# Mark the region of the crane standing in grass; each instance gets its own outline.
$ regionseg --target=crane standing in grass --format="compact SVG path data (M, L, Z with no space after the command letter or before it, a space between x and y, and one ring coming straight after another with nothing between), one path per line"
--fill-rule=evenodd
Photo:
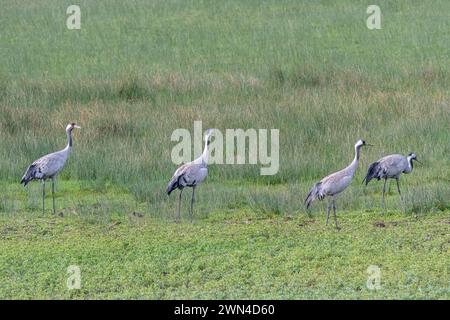
M212 131L212 129L207 129L205 136L205 145L204 150L201 156L193 161L185 164L178 168L175 172L167 187L167 192L169 196L174 189L180 189L177 214L177 221L181 220L180 219L180 209L182 193L185 187L192 187L192 195L190 205L190 216L192 220L195 189L200 183L204 181L207 176L208 150L208 145L209 147Z
M328 222L331 208L332 205L333 209L334 217L336 228L339 229L336 214L336 208L335 203L337 195L346 189L351 182L358 166L360 155L360 150L362 146L372 146L363 140L358 140L354 147L355 149L355 155L354 159L349 166L339 171L329 175L324 178L313 186L309 192L305 201L307 208L307 210L315 199L323 200L327 196L331 197L332 199L327 208L327 214L326 223L328 226Z
M415 153L411 153L406 157L399 154L395 154L386 156L371 164L368 169L367 174L363 181L367 185L374 178L378 180L384 179L384 184L382 192L382 201L383 209L385 206L385 192L387 179L395 179L397 184L397 189L401 199L402 197L399 185L399 178L402 173L411 173L413 169L413 161L421 162L417 160L417 157Z
M41 180L42 184L42 202L43 214L45 210L45 183L46 179L51 179L52 181L53 214L56 214L55 203L55 180L58 173L62 170L71 151L72 147L72 130L75 128L81 129L74 123L69 123L66 128L67 140L68 138L67 146L63 150L46 155L33 162L26 171L20 183L26 185L33 180Z

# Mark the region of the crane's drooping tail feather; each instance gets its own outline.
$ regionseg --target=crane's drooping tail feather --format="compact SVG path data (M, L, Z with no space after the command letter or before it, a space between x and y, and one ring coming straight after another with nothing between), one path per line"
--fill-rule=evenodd
M31 165L30 165L22 178L20 184L24 183L24 187L31 181L36 178L37 169L35 165L33 164Z
M169 183L167 187L167 190L166 191L169 196L170 194L173 190L174 190L178 188L178 178L176 177L174 177Z
M178 176L174 176L169 183L166 192L167 190L167 194L170 195L170 193L174 190L178 188L179 189L183 189L184 187L185 186L181 183L180 185L180 180L183 176L183 174L182 174Z
M321 192L321 188L322 182L318 182L311 188L305 200L304 204L305 204L307 208L308 210L313 201L317 199L321 200L326 196Z
M379 166L379 162L374 162L369 166L366 177L364 178L363 183L365 182L366 186L373 178L375 178L379 181L381 177L380 173L382 168Z

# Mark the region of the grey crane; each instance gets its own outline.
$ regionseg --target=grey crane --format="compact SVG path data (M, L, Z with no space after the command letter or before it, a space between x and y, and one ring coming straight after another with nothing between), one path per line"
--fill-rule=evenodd
M362 146L372 146L363 140L358 140L355 145L355 157L349 166L337 172L331 174L325 177L314 185L310 190L305 200L305 205L309 208L316 199L322 200L328 196L332 198L331 202L328 203L326 223L328 226L328 222L331 208L332 205L333 209L334 217L336 228L339 229L336 214L336 208L335 203L337 195L346 189L351 182L358 166L360 155L360 150Z
M397 189L401 199L402 199L399 183L399 178L402 173L411 173L413 169L413 160L421 163L417 158L416 153L409 153L407 157L399 154L388 155L384 157L369 165L366 177L364 178L363 183L365 182L366 186L374 178L378 180L384 179L384 183L382 193L382 204L385 208L385 195L386 183L388 179L395 179L397 184Z
M167 187L167 191L168 195L176 189L180 189L177 214L177 221L181 220L180 219L180 211L182 192L185 187L192 187L192 193L190 205L190 211L189 211L191 219L193 214L193 206L195 194L195 189L198 185L204 181L207 176L208 150L208 145L209 147L212 131L212 129L207 129L205 136L205 145L204 150L201 156L191 162L185 164L180 167L176 170Z
M67 145L64 149L44 156L33 162L27 169L20 182L26 186L31 180L41 180L42 184L42 202L43 214L45 210L45 182L48 178L52 180L53 213L56 214L55 205L55 180L58 173L62 170L71 151L72 147L72 130L75 128L81 129L75 123L71 123L66 126L67 141L68 139Z

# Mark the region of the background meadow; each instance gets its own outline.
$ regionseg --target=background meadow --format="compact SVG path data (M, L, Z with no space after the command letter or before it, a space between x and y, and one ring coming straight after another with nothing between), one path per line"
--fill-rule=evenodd
M4 276L0 297L45 297L218 298L379 297L448 297L448 239L450 199L450 4L446 1L378 1L382 14L382 30L368 30L365 1L77 1L81 9L81 30L66 29L68 1L2 1L0 15L0 218L1 237L0 270ZM193 130L194 120L203 120L203 128L280 129L280 170L275 176L259 176L260 165L210 165L207 183L198 188L194 224L172 225L177 197L168 198L164 189L177 166L170 161L172 131L178 128ZM318 204L308 214L302 204L310 186L325 175L346 166L353 158L353 144L361 137L376 147L363 149L356 179L338 201L338 218L345 228L340 235L324 227L323 203ZM57 195L58 217L40 213L40 187L37 182L24 189L18 183L28 165L43 154L65 147L65 125L73 120L83 128L74 133L74 150L58 182ZM385 154L415 152L424 164L400 179L405 202L401 202L394 186L387 198L388 213L382 217L380 208L382 183L372 183L366 188L360 185L368 165ZM104 266L131 265L129 270L117 270L118 277L107 277L105 287L86 287L78 293L68 292L61 283L66 262L86 263L92 279L104 278ZM386 253L393 259L381 258L392 278L386 283L389 290L376 294L365 289L365 268ZM84 237L95 242L102 253L132 242L138 252L130 259L123 257L128 247L109 255L92 256L80 246L59 248ZM150 264L148 274L135 280L136 259ZM374 228L373 223L385 219L394 221L395 230ZM294 282L296 270L310 269L312 279ZM224 251L240 261L229 265L229 274L224 275ZM312 236L317 242L304 249L288 250ZM186 244L168 243L179 231L184 233ZM376 252L367 252L366 234L373 246L387 245ZM359 270L346 281L341 279L351 265ZM183 270L190 259L207 259L201 264ZM430 245L417 245L431 233L434 237ZM55 258L52 247L67 255L49 264ZM189 191L185 193L184 214L187 218ZM170 281L160 274L177 269ZM219 241L223 238L235 243L235 248ZM147 253L147 244L161 249ZM40 276L28 283L28 277L37 272ZM336 272L325 269L331 260ZM93 235L104 231L102 242ZM136 232L143 235L142 242L133 237ZM353 236L357 242L339 241ZM206 269L213 279L203 279ZM287 289L279 283L295 283ZM344 250L345 243L351 246L350 253ZM341 256L329 244L335 243ZM409 274L397 280L395 274ZM290 270L286 265L301 263ZM194 275L191 285L184 281ZM361 262L351 260L359 254Z

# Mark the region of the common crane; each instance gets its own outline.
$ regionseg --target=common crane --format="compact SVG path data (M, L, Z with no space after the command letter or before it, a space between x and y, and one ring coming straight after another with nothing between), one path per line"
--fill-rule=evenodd
M71 151L72 147L72 130L75 128L81 129L75 123L71 123L66 126L67 141L68 139L67 145L64 149L44 156L33 162L27 169L20 182L26 186L31 180L41 180L42 184L42 202L43 214L45 210L45 183L46 179L51 179L52 181L53 214L56 214L55 203L55 180L58 173L62 170Z
M207 176L208 150L208 145L209 147L212 131L212 129L207 129L205 136L205 145L204 150L201 156L191 162L185 164L180 167L176 170L167 187L167 191L168 195L176 189L180 189L177 214L177 221L181 220L180 219L180 209L182 193L185 187L192 187L192 193L190 205L190 214L191 220L193 213L193 206L195 194L195 189L198 185L204 181Z
M384 182L382 194L382 202L384 208L385 206L385 192L387 179L395 179L397 184L397 189L401 199L402 199L399 183L400 174L405 173L407 174L413 172L413 161L421 162L417 160L417 157L415 153L409 153L407 157L399 154L395 154L386 156L369 165L366 177L364 178L363 183L365 182L366 186L374 178L378 180L384 179Z
M331 206L333 207L334 218L336 227L339 230L336 214L336 208L335 203L337 195L346 189L351 182L358 166L360 155L360 150L362 146L372 146L363 140L358 140L354 147L355 149L355 156L350 165L343 169L327 176L314 185L310 190L305 200L307 210L316 199L322 200L328 196L332 198L332 201L328 203L326 223L328 225Z

